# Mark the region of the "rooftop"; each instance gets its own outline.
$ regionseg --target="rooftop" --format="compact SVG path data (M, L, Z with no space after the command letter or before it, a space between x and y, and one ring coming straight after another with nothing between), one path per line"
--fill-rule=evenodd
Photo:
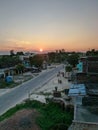
M85 86L84 84L71 84L69 91L68 97L69 96L77 96L81 95L82 96L86 95L86 91Z
M96 83L87 83L86 85L85 83L87 94L89 95L93 95L98 96L98 84Z
M76 107L76 116L75 114L76 119L74 119L78 121L89 122L94 122L98 123L98 114L94 113L93 114L94 106L93 107L89 106L83 106L79 104L77 104ZM98 111L98 106L96 108Z

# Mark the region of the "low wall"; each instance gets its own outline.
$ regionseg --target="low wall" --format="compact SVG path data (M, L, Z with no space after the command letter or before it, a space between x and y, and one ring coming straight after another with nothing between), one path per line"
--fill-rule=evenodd
M72 126L72 130L98 130L98 123L86 122L73 121Z

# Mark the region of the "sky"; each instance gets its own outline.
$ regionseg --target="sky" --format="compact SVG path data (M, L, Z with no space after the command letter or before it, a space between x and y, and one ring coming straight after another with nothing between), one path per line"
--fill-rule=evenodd
M86 51L93 48L94 49L98 49L98 0L0 0L0 52L4 53L10 51L10 50L19 51L39 51L41 47L44 51L58 50L61 49L65 49L65 51Z

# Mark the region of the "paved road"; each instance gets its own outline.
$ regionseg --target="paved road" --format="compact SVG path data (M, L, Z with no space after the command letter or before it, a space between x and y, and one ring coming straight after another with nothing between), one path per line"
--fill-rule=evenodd
M33 88L41 87L42 86L55 76L55 74L63 68L63 66L62 65L58 66L58 67L40 74L40 75L33 79L27 82L22 84L22 85L19 86L21 87L17 87L11 91L1 96L0 97L0 115L7 111L8 109L14 106L18 103L20 103L20 102L28 97L28 92L30 92L34 89Z

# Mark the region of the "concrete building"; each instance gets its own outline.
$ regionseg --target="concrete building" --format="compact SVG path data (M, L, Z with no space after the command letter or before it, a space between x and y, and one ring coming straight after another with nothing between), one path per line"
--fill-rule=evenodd
M0 77L4 77L5 78L7 76L12 76L16 74L16 70L15 67L10 67L8 68L0 69Z
M80 60L79 64L82 63L81 68L82 68L82 72L87 73L94 74L98 74L98 56L87 56L89 57L84 57L80 58Z
M19 57L22 62L26 68L27 68L31 67L30 63L29 58L35 56L37 54L33 53L30 53L28 52L23 55L20 55Z
M71 85L71 87L70 87L68 96L69 96L73 99L74 109L74 118L72 122L72 124L68 130L98 130L98 83L96 87L93 86L95 86L94 84L92 85L88 84L88 88L90 89L87 89L87 86L82 84L74 84L76 85Z
M69 129L70 130L98 130L98 57L92 56L88 57L83 57L80 59L80 63L83 63L79 65L78 66L79 73L78 71L75 75L75 84L72 85L73 87L74 88L70 87L68 95L73 98L74 104L74 117L73 122ZM83 88L82 87L83 92L81 90L80 92L79 86L81 86L81 83L84 83L85 88L83 91ZM83 71L80 71L81 69ZM84 92L85 89L85 94ZM80 66L80 70L79 69Z
M79 64L77 65L78 73L76 73L77 83L79 78L80 79L82 80L83 77L83 82L85 77L85 80L87 83L92 82L90 83L94 82L92 83L98 83L98 56L90 56L88 57L84 57L80 58ZM85 75L83 76L81 78L81 75Z

